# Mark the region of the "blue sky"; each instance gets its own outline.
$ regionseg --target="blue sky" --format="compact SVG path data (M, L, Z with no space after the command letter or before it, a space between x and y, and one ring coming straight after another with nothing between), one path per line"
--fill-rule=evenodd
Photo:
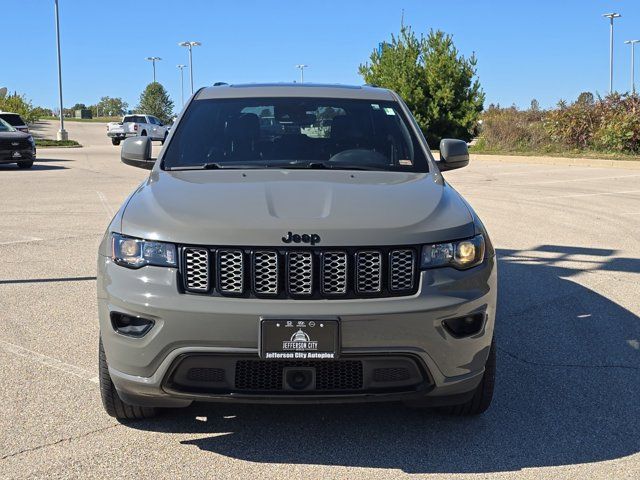
M164 84L177 105L181 102L178 63L187 63L187 51L176 44L183 40L200 40L204 45L194 50L195 87L220 82L294 81L300 75L293 65L303 63L310 65L305 72L305 81L360 84L357 66L367 60L373 48L399 29L402 8L407 23L420 33L439 28L453 35L457 47L465 56L475 52L478 58L478 74L489 104L528 106L533 97L543 106L553 106L559 98L574 99L581 91L608 92L608 22L600 14L616 10L624 15L616 21L614 88L622 92L630 89L630 49L622 40L640 37L640 2L632 0L442 1L378 1L261 1L151 0L140 2L118 0L60 0L65 107L78 102L93 104L103 95L122 97L133 107L145 85L152 80L152 68L145 56L163 57L157 66L157 80ZM4 43L0 60L0 85L27 95L35 104L52 107L58 103L53 0L2 0L0 23ZM638 46L638 76L640 86L640 45Z

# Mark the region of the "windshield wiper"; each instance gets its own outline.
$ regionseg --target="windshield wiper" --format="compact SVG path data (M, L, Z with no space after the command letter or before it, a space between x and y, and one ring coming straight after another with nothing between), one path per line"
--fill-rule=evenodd
M276 165L272 168L297 169L323 169L346 170L384 170L378 167L367 165L344 164L326 161L322 162L317 162L303 162L280 165Z
M171 167L166 167L165 170L175 171L186 170L199 170L222 169L256 169L265 168L265 166L260 164L229 164L214 162L207 162L207 163L196 165L191 165Z

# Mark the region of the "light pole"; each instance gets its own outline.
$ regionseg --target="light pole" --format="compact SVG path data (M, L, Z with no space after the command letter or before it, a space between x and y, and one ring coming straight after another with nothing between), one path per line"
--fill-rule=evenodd
M163 60L159 57L154 57L156 56L152 57L147 57L146 60L151 61L153 65L153 83L157 82L156 81L156 69L155 65L156 61L158 61Z
M59 90L59 97L60 119L60 128L57 134L57 140L68 140L68 133L64 130L63 107L62 85L61 62L60 36L59 19L59 13L58 0L54 0L55 12L56 29L57 51L58 72Z
M304 69L308 67L308 65L304 64L299 64L295 66L296 68L300 69L301 75L301 82L299 83L304 83Z
M623 43L632 45L631 46L631 87L632 94L635 94L635 85L634 70L635 56L634 52L635 48L634 48L636 43L640 42L640 40L628 40Z
M183 47L187 47L189 52L189 63L190 75L191 95L194 91L193 79L193 75L192 54L192 47L199 46L201 45L201 42L193 41L186 41L178 43L178 45Z
M621 14L613 12L611 13L603 14L603 17L610 18L610 58L609 93L611 94L613 91L613 33L614 19L621 17Z
M183 69L187 66L183 64L180 64L176 67L180 70L181 86L181 98L182 104L184 107L184 84Z

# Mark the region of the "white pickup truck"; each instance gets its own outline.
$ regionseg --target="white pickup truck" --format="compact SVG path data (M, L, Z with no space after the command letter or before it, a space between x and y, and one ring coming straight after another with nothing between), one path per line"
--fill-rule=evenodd
M119 145L121 141L128 137L135 136L148 136L153 140L160 140L163 144L168 134L168 127L163 124L157 117L151 115L141 114L131 114L123 117L122 122L111 122L107 124L107 136L110 137L113 145Z

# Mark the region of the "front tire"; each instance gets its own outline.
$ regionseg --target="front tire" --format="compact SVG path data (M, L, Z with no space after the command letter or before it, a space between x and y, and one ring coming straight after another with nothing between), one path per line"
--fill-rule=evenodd
M116 146L120 145L121 141L120 139L116 138L112 138L111 141L112 141L112 145Z
M157 409L153 407L144 407L131 405L126 403L120 398L108 372L108 365L101 338L99 339L99 380L101 397L103 406L107 414L119 420L138 420L152 417L157 415Z
M31 169L34 163L33 161L24 161L22 162L18 162L17 165L19 169Z
M463 404L440 407L439 411L446 414L456 416L472 416L484 413L489 407L492 401L495 383L496 363L496 349L495 338L492 342L488 358L485 367L485 371L481 381L477 387L472 398Z
M165 145L164 144L167 138L168 134L166 131L163 138L161 141L161 145Z

